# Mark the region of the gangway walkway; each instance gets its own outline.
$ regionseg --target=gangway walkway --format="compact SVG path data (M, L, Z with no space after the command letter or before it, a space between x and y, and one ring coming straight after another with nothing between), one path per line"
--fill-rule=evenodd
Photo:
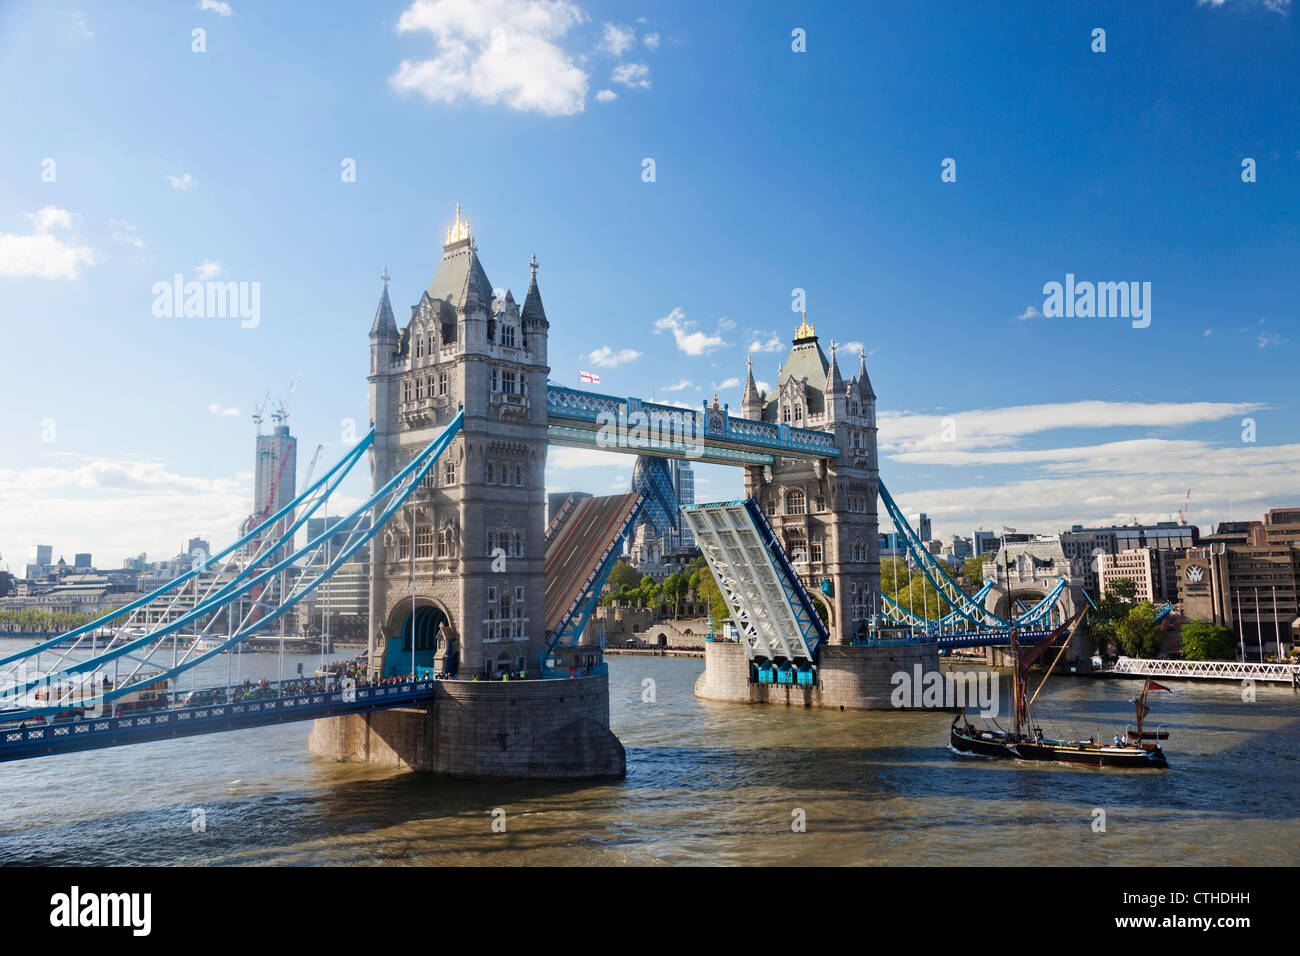
M1178 679L1227 680L1239 681L1249 679L1257 681L1285 683L1295 686L1300 684L1300 664L1284 663L1265 663L1230 661L1208 661L1144 659L1121 656L1106 672L1110 674L1139 677L1161 677Z

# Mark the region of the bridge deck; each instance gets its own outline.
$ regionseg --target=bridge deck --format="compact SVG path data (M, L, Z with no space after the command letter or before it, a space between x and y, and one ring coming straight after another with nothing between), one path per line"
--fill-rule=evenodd
M426 702L433 698L436 681L423 680L383 686L366 686L315 693L295 694L217 704L134 713L118 717L90 718L25 727L9 726L0 731L0 762L253 727L370 711ZM225 692L225 687L207 689Z
M624 529L628 516L636 504L638 493L571 500L548 529L545 565L545 588L546 630L548 634L559 628L581 598L593 576L599 573L602 560Z
M827 638L826 628L813 607L812 600L756 502L749 500L685 506L681 509L722 591L750 658L812 663L816 658L817 646Z

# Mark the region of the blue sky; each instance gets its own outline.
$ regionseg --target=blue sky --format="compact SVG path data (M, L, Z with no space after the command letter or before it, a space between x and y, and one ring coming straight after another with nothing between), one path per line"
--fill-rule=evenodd
M863 346L880 406L882 477L907 510L930 512L937 535L1003 525L1050 532L1072 524L1169 517L1191 491L1190 518L1203 526L1297 502L1300 432L1295 416L1300 258L1300 40L1290 0L1172 0L1158 4L775 4L448 2L329 4L20 2L0 6L0 324L0 556L17 571L39 541L66 555L89 549L102 567L142 550L164 558L192 531L226 542L251 501L252 407L269 389L280 398L301 370L290 412L303 469L319 442L323 461L341 453L343 420L366 421L367 334L387 266L399 321L430 280L457 201L463 204L490 279L522 300L533 252L551 325L552 378L575 386L581 369L601 374L600 390L696 404L714 394L736 405L750 348L759 380L773 382L797 321L790 293L800 287L824 345L835 337L846 374ZM1127 318L1045 318L1043 285L1069 275L1086 280L1151 282L1151 325L1134 329ZM260 284L260 320L155 317L152 286L177 274ZM632 460L553 449L547 484L602 493L626 486ZM737 496L738 472L699 468L698 496ZM956 182L940 181L945 158L956 160ZM1106 30L1106 52L1092 52L1094 28ZM1242 182L1243 159L1255 160L1256 182ZM806 52L792 51L793 30L805 30Z

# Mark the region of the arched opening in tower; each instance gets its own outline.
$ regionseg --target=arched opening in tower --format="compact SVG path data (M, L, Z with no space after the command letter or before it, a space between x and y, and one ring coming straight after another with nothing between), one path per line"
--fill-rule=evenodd
M400 636L389 641L389 652L386 656L385 676L399 676L413 673L417 676L426 676L433 666L437 647L438 629L448 621L446 616L437 606L421 605L406 615L401 629Z

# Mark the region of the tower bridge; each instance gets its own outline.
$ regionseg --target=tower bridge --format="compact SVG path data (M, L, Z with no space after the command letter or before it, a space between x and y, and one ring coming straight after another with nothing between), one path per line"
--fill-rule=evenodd
M459 206L432 278L400 329L391 302L387 269L369 332L371 431L319 480L223 552L120 612L130 616L127 626L104 633L102 620L0 660L0 719L16 737L0 736L0 759L88 748L286 720L313 719L310 748L324 756L479 778L621 776L626 765L622 746L609 729L608 682L599 647L581 644L583 627L626 535L644 509L663 507L644 492L584 501L545 526L545 462L551 443L743 467L745 501L683 509L742 631L739 643L710 642L697 694L714 699L837 707L888 706L889 674L918 663L937 667L936 629L958 622L973 644L994 640L1009 627L1043 625L1056 599L1044 594L1016 617L992 586L968 598L912 532L878 477L876 402L863 355L847 380L804 315L771 393L760 391L749 366L738 416L715 399L695 410L571 389L549 381L548 320L533 259L522 306L509 290L496 297ZM121 721L120 707L250 640L297 604L365 544L370 546L370 642L362 689L277 684L276 703L226 712ZM880 641L871 623L879 617L900 623L903 609L880 602L877 501L885 503L920 569L953 607L948 619L910 621L920 640ZM328 551L334 529L297 549L294 535L364 456L371 468L373 496L345 518L347 545ZM89 728L13 727L76 715L93 702L100 720ZM185 611L147 619L138 613L183 596ZM264 582L288 571L297 575L294 587L262 590ZM182 628L203 638L181 648ZM961 642L950 626L945 641Z

